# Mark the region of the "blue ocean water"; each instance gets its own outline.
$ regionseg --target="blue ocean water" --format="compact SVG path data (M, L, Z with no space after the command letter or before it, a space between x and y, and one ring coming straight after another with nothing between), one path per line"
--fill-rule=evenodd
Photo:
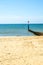
M0 36L36 36L34 34L28 31L28 24L0 24ZM41 32L43 32L43 24L29 24L29 28L34 31Z

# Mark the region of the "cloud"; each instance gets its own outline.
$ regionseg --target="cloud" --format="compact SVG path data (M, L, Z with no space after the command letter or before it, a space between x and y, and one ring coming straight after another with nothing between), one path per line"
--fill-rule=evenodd
M39 21L43 21L43 16L0 16L0 23L27 23L28 19L30 22L31 23L37 23L38 22L39 24Z
M0 16L0 23L27 23L25 22L27 19L27 17L21 16Z
M10 16L3 16L5 17L0 17L0 20L20 20L21 18L17 16L12 17Z
M43 20L43 16L30 16L30 20L33 21L42 21Z

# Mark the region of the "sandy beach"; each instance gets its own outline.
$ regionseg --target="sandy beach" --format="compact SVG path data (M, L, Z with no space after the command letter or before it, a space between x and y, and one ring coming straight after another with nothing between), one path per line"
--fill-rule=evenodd
M15 37L0 37L0 65L43 65L43 36L29 36L31 37L27 36L23 36L25 37L21 36L22 37L18 36L13 36Z

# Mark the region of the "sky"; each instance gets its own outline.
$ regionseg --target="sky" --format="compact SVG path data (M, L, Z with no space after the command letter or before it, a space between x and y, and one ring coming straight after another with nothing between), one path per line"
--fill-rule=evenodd
M0 0L0 24L11 24L18 23L16 24L21 23L28 23L28 19L30 22L31 23L43 23L43 0Z

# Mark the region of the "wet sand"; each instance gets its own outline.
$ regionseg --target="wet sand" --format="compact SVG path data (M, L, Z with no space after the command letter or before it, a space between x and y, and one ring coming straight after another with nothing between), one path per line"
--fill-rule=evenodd
M14 36L16 37L0 37L0 65L43 65L43 36L29 36L31 37L27 36L23 36L25 37L21 36L22 37L18 36Z

